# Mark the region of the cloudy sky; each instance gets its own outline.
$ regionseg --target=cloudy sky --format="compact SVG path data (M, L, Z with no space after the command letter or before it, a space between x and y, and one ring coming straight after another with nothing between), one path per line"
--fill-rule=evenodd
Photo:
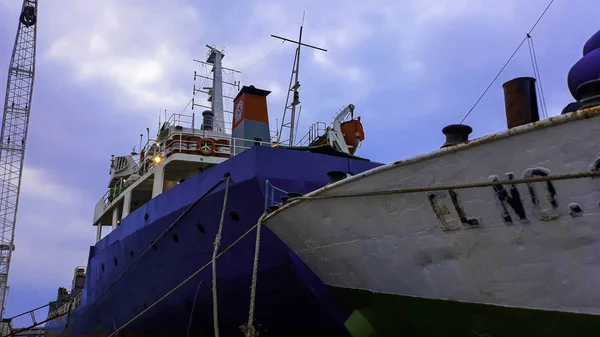
M304 42L327 48L327 53L304 49L301 68L302 121L299 134L303 135L311 122L330 121L338 110L349 103L355 104L366 131L366 139L358 154L385 163L436 149L445 141L440 129L446 125L459 122L499 70L549 2L545 0L370 0L221 1L162 0L42 0L38 12L37 70L16 237L16 248L9 277L10 289L7 317L54 300L58 286L70 286L74 267L86 263L89 246L94 243L95 231L91 224L94 206L107 187L110 155L129 153L147 126L156 131L159 111L180 112L192 96L193 71L203 72L203 67L191 59L205 59L206 43L225 47L225 66L244 71L234 79L273 91L268 100L272 123L281 116L295 48L270 37L270 33L295 39L303 14L306 10ZM566 86L566 72L581 56L583 44L600 26L594 23L600 15L597 0L556 0L533 34L549 115L556 115L571 99ZM466 121L477 137L506 128L501 84L514 77L533 75L526 44ZM0 1L0 83L4 84L22 0Z

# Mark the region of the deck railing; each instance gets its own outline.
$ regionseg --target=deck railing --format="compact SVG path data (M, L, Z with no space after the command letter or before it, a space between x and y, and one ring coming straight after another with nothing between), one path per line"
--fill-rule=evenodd
M138 159L133 169L134 174L141 176L153 171L155 165L152 161L158 154L163 160L174 153L184 153L199 150L199 144L194 141L184 140L182 136L187 136L191 135L203 138L210 138L216 141L223 140L229 140L230 146L222 145L219 150L217 148L213 156L221 154L230 157L242 151L258 145L261 146L273 146L271 141L259 141L251 139L238 138L223 134L213 133L207 130L200 130L192 129L195 133L183 132L188 122L191 127L195 122L184 119L185 115L172 115L169 121L178 123L170 126L182 126L181 130L173 132L168 138L161 141L154 139L149 139L143 147L143 151L139 152L144 154L143 158ZM113 186L106 191L102 197L104 204L104 209L107 209L118 196L127 188L134 183L134 180L120 179ZM178 135L180 139L172 139L177 137Z
M307 146L311 144L311 143L324 135L327 131L327 124L324 122L315 122L310 126L308 131L297 143L298 145L303 146Z

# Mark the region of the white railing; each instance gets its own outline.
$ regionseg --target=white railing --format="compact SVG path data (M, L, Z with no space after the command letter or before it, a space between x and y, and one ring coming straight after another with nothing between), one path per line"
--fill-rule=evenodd
M264 146L272 146L271 141L258 141L251 139L236 138L226 135L206 131L198 130L199 132L190 134L189 132L177 131L170 134L169 138L159 141L152 139L148 140L140 153L144 153L144 157L139 159L133 169L133 173L141 177L154 169L153 159L158 155L163 160L176 153L199 155L200 146L199 142L181 139L185 136L193 136L212 139L216 142L220 140L228 140L231 144L215 144L214 152L211 156L222 154L226 158L235 155L234 149L238 152L248 149L257 145ZM135 182L135 180L119 179L112 188L106 191L102 197L105 209L109 208L113 201L117 199L122 192ZM179 139L172 139L177 137L179 135Z
M195 131L200 130L202 125L204 121L204 118L201 113L199 114L194 113L190 114L177 113L171 115L165 122L160 124L160 128L161 127L166 124L166 126L180 127L194 130ZM232 127L232 122L227 120L220 120L213 117L212 122L213 127L218 124L222 123L226 131L226 132L230 132Z
M155 156L160 155L163 159L174 153L178 153L195 152L200 150L200 142L181 139L185 136L193 136L212 139L216 142L220 140L226 140L230 142L228 146L225 144L216 144L214 151L216 154L235 155L234 148L237 149L245 150L257 145L264 146L272 146L271 141L259 141L251 139L238 138L207 131L203 131L192 134L177 131L171 134L169 138L161 141L151 140L146 143L143 151L144 157L139 160L134 168L134 172L142 175L148 172L153 166L149 167L145 164L152 160ZM245 143L251 143L250 147ZM201 155L199 152L196 154Z
M168 125L175 126L180 126L182 127L194 129L197 124L195 119L195 114L189 115L178 113L180 114L172 114L166 122ZM202 122L202 116L200 116L200 125Z
M186 128L194 130L200 130L204 122L204 118L201 113L197 114L193 113L189 115L180 113L176 114L172 114L166 122L168 126L172 126ZM231 133L232 128L231 113L232 112L224 111L226 113L223 117L227 120L222 120L211 117L213 128L217 126L218 124L222 124L224 128L224 132ZM159 126L162 127L163 123Z

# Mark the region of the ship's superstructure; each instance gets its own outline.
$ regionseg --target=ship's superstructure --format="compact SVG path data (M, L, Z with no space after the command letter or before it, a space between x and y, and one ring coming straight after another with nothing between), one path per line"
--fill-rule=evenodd
M204 110L200 119L193 113L188 115L181 113L173 114L161 126L156 137L151 139L148 132L140 152L111 158L109 188L96 205L93 223L97 228L97 242L101 239L103 226L117 227L122 219L151 199L194 175L222 162L254 146L275 146L279 144L271 142L266 96L271 92L251 86L244 86L233 100L234 111L231 123L226 122L224 115L222 90L221 61L225 53L207 45L209 49L206 63L213 65L210 71L213 75L211 87L206 88L213 110ZM302 144L310 146L329 145L340 152L354 154L365 135L359 118L354 118L354 105L351 104L338 113L331 127L326 127L322 121L313 124L305 137L301 140ZM226 131L232 130L231 134Z
M114 230L123 218L153 198L188 178L224 161L252 146L272 144L268 138L248 142L243 131L239 133L236 128L241 121L233 125L233 133L241 137L233 137L226 129L231 129L231 124L226 122L224 115L223 102L222 60L224 52L208 45L209 50L206 63L212 65L212 87L205 87L213 110L204 110L199 118L195 113L187 114L182 113L172 114L160 127L155 138L151 139L148 130L145 143L141 148L140 152L111 158L109 190L104 194L95 207L93 224L97 227L97 242L102 238L102 226L111 226ZM259 101L266 117L266 97L269 92L262 89L261 94L245 93L249 101ZM252 106L247 106L244 111L249 115L253 114ZM245 86L241 92L249 92ZM268 117L265 122L268 130Z

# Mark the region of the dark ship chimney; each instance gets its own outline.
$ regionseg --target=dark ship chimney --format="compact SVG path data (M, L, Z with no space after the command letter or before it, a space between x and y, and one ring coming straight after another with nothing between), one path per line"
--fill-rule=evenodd
M202 130L208 131L212 131L213 129L213 125L214 115L213 111L209 110L206 110L202 112L203 120L202 127L201 125Z
M468 142L469 141L468 137L472 130L470 126L463 124L452 124L443 128L442 131L446 137L446 141L441 148L442 148Z
M535 82L535 78L529 77L518 77L503 84L507 125L508 129L538 121L539 121L539 115L536 92Z

